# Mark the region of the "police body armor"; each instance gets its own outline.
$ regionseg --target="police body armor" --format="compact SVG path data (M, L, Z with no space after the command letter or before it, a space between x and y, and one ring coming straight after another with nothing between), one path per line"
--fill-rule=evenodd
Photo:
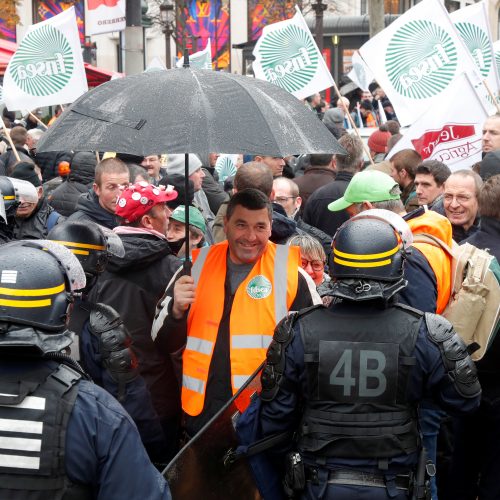
M375 314L342 315L325 309L318 309L302 317L300 323L310 395L303 414L298 440L299 452L323 459L331 457L387 460L391 458L416 452L420 446L415 408L406 401L406 392L411 366L415 364L413 354L422 316L419 312L404 306L394 306Z
M65 470L65 447L67 426L78 392L78 383L82 374L61 363L55 370L48 366L0 382L0 498L12 500L47 500L83 500L92 498L86 487L70 483Z

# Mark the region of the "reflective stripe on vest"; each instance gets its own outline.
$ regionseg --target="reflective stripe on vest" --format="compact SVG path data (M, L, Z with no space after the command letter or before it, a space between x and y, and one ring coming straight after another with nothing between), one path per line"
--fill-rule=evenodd
M230 318L230 354L232 389L234 394L258 367L264 359L276 325L287 313L296 295L298 286L299 248L268 243L265 251L236 291ZM182 405L185 412L192 416L200 414L203 408L208 374L224 306L225 281L228 245L227 241L194 252L192 274L196 287L197 301L191 307L188 318L188 334L186 348L183 355Z

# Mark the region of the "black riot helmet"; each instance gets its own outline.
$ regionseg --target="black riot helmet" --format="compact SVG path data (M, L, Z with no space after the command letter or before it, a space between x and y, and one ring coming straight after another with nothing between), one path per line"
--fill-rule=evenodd
M73 299L74 292L85 287L85 276L81 265L71 252L62 246L46 240L20 240L0 246L0 347L34 347L42 353L56 352L68 346L72 341L72 335L66 328L69 307Z
M110 255L121 257L125 254L123 245L120 238L110 230L92 222L66 221L56 225L48 234L48 239L65 246L68 250L72 252L80 262L84 270L87 277L87 284L91 279L104 271Z
M376 209L363 212L343 224L338 230L334 237L333 244L333 265L330 272L335 282L333 286L335 296L356 301L376 299L387 300L400 290L405 287L407 283L403 277L403 267L412 239L411 230L401 217L389 211Z

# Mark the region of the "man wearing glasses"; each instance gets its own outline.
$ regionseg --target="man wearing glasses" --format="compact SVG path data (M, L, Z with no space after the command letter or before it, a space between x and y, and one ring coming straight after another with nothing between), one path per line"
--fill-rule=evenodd
M482 179L478 174L471 170L464 169L455 172L446 180L443 198L445 214L452 224L453 232L453 239L458 243L475 233L478 229L479 224L478 207L478 197L479 191L482 185Z

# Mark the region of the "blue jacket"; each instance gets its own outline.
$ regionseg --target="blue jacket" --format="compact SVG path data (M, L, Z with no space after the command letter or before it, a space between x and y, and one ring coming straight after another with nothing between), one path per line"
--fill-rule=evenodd
M96 385L82 379L78 385L78 394L68 423L65 456L65 466L68 477L72 482L90 487L96 500L107 500L115 498L125 498L129 500L171 500L170 491L167 484L149 460L133 421L120 404L104 390ZM51 361L26 361L6 362L3 358L0 367L0 377L24 372L46 363L52 363L55 369L57 364Z

